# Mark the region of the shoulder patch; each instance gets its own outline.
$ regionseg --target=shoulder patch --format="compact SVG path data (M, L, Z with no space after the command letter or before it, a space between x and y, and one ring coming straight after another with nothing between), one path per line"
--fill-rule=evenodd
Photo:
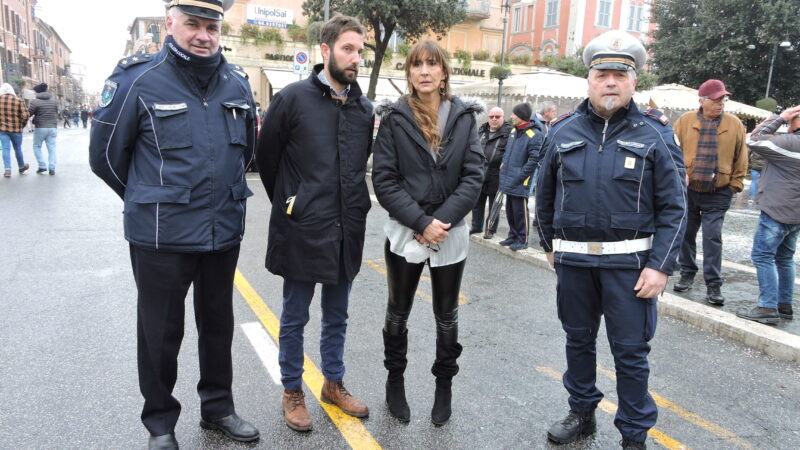
M663 125L669 125L669 118L661 110L654 108L648 108L644 113L645 115L653 118L659 121Z
M245 70L239 65L233 64L229 64L230 70L248 81L249 77Z
M110 80L106 80L101 95L99 106L103 108L107 107L112 102L118 87L118 83Z
M559 116L555 118L550 121L550 126L552 126L576 113L573 111L570 112L566 113Z
M534 137L535 133L533 130L529 129L527 130L526 131L526 135L530 138Z
M118 67L125 69L129 67L149 61L152 59L152 54L134 54L134 55L121 59L118 63Z

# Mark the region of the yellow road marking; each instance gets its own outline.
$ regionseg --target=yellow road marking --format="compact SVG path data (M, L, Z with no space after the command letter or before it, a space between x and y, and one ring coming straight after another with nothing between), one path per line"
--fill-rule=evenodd
M387 277L387 270L383 267L384 259L375 259L373 260L365 260L364 263L371 267L375 271ZM432 296L418 289L416 291L416 295L422 298L430 303L432 300ZM463 293L459 292L459 305L466 305L470 301ZM423 275L420 278L421 281L430 281L430 278Z
M305 354L303 379L308 388L337 427L350 446L355 449L382 449L378 443L364 426L360 419L348 415L336 406L322 402L320 397L324 376L309 357ZM235 275L234 283L237 289L247 302L265 328L277 343L279 338L279 320L237 268Z
M683 444L656 428L652 428L648 431L648 435L654 439L654 441L668 449L673 450L687 450L690 448ZM553 368L544 366L537 366L536 370L545 375L558 381L562 381L562 374ZM598 406L603 411L609 414L615 414L617 410L617 405L603 398Z
M698 415L687 410L682 407L651 391L648 391L658 406L670 410L685 420L694 424L708 431L717 436L741 447L751 449L753 448L752 444L740 438L732 432L716 424L709 421ZM616 375L614 371L605 368L598 364L597 369L600 373L613 380L616 380Z

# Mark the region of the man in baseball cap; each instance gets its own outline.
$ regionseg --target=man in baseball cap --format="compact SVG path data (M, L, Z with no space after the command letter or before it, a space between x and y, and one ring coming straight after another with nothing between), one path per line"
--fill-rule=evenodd
M674 125L675 135L679 140L684 156L688 178L688 219L685 239L682 244L679 258L681 277L673 288L677 293L691 289L698 267L696 263L696 235L701 226L703 230L702 244L703 248L703 273L707 291L706 301L713 305L722 305L725 299L721 293L721 286L724 280L721 276L722 246L722 230L725 213L729 208L733 194L742 190L744 177L748 166L748 157L744 126L736 116L724 112L724 107L730 93L721 80L709 79L700 85L698 90L700 109L683 114Z

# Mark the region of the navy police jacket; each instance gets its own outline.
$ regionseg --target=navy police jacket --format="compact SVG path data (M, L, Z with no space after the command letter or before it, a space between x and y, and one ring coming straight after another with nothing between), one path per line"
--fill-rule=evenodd
M156 55L136 55L122 60L106 82L99 107L93 117L90 146L90 163L92 170L124 200L124 221L125 237L131 244L152 249L181 252L198 252L223 250L240 243L244 232L246 198L252 195L245 182L245 168L253 158L256 134L254 104L247 80L223 59L203 96L185 68L178 66L174 55L166 48Z
M504 193L511 196L528 198L530 189L530 180L539 162L539 155L544 139L544 134L541 123L534 119L523 129L512 129L507 142L505 152L500 170L500 180L499 189Z
M673 271L686 226L686 193L684 164L672 131L658 110L641 113L633 102L618 111L607 121L595 113L587 98L576 111L554 122L545 142L545 156L540 166L536 192L536 207L541 246L548 252L553 251L552 242L553 238L583 242L612 242L653 236L652 249L628 254L602 255L556 252L556 263L582 267L640 269L647 267L669 274Z

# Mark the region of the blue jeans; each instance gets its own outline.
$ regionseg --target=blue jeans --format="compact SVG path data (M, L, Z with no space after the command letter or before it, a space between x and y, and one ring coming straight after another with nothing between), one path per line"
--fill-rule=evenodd
M13 145L17 162L19 168L23 168L25 164L22 149L22 132L0 132L0 145L2 145L2 156L4 164L4 168L7 170L11 170L11 163L10 154L11 146Z
M38 167L41 169L55 170L56 160L56 144L57 128L37 128L34 130L33 143L33 147L35 156L38 162ZM43 140L47 146L49 163L45 161L42 155L41 149Z
M279 361L284 389L295 390L301 388L304 359L303 339L304 328L309 319L309 308L314 292L316 283L284 279L283 294L283 308L280 320L279 343ZM320 352L322 363L322 372L326 379L337 382L342 380L345 372L343 358L348 316L347 312L349 296L352 283L345 276L342 263L338 284L322 284L321 303L322 317L321 321Z
M778 303L792 304L796 270L793 258L796 248L797 237L800 232L800 224L784 224L774 220L762 210L755 234L751 256L753 263L756 268L759 287L759 295L758 306L768 308L777 308Z
M751 170L751 181L749 191L750 200L751 199L755 200L757 192L757 187L761 172L757 170Z

